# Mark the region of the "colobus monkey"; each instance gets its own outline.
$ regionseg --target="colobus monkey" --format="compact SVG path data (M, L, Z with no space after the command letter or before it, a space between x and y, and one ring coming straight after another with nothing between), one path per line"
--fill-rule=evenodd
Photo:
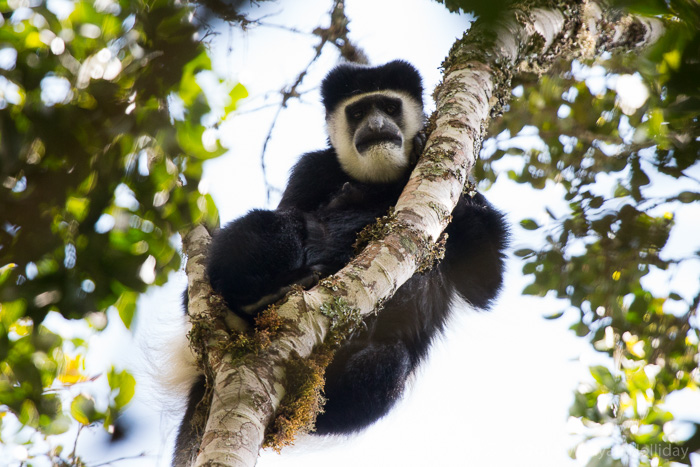
M357 233L395 204L424 145L419 133L424 124L421 76L412 65L398 60L381 66L371 67L342 64L331 71L322 82L321 93L325 109L330 148L303 155L292 171L286 190L276 210L254 210L223 228L212 239L207 269L213 289L222 295L231 311L249 320L282 295L290 283L310 284L315 276L335 273L351 259ZM325 395L327 402L316 422L316 434L346 434L361 430L385 415L401 395L407 378L426 355L432 339L442 330L454 297L460 296L477 308L487 308L501 288L508 231L503 218L480 194L463 194L451 216L444 260L427 273L418 274L402 285L380 313L365 320L366 326L345 342L337 351L326 373ZM204 380L201 376L192 387L188 408L178 436L175 464L185 463L198 447L191 421L192 414L204 391Z

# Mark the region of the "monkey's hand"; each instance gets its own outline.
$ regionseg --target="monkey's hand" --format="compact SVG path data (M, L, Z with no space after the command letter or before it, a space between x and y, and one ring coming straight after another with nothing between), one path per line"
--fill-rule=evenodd
M295 281L292 284L282 287L276 291L263 297L254 303L240 306L241 311L249 315L253 316L266 308L270 305L279 301L285 297L289 292L293 291L296 287L300 287L307 291L318 283L320 276L318 273L312 273Z
M358 184L350 182L346 182L342 187L338 194L334 196L327 206L330 209L341 209L362 204L366 200L367 194L366 188L358 185Z
M213 237L207 260L207 271L213 289L222 295L230 309L243 315L247 315L260 308L259 303L275 301L271 297L278 295L281 289L311 273L305 265L304 258L305 227L302 215L294 210L279 211L253 210L246 215L227 225Z
M411 159L412 163L415 163L421 155L425 147L427 140L427 135L424 131L420 131L414 137L412 141L413 145L411 153Z

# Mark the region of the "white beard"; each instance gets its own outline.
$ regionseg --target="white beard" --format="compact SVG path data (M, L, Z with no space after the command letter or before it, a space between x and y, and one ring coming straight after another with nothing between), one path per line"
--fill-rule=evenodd
M387 91L362 94L348 99L339 105L327 118L327 127L331 143L336 151L338 159L343 169L350 177L361 182L384 183L395 181L402 177L411 163L411 156L413 149L413 139L423 125L423 118L422 107L407 92ZM359 100L373 94L383 95L400 99L403 104L403 141L401 146L389 142L373 144L364 153L359 153L348 130L349 126L345 114L345 107Z

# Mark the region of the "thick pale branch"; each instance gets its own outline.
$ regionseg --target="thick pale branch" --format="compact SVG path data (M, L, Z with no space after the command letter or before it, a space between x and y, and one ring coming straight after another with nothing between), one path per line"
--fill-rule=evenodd
M253 466L265 432L285 392L285 361L292 356L309 357L315 345L322 344L331 322L319 311L323 303L331 303L335 297L342 297L351 308L363 315L373 313L380 302L389 298L415 271L431 243L438 239L447 223L475 161L484 128L493 110L506 102L510 92L510 79L518 72L521 62L536 61L538 71L544 71L556 58L588 55L599 47L638 46L646 43L659 33L655 22L625 17L612 24L594 3L589 3L584 12L574 7L565 11L540 9L508 12L498 24L496 32L484 30L477 22L467 36L456 43L445 63L444 81L435 92L437 105L434 126L423 155L397 205L395 227L383 241L372 243L346 267L330 278L331 288L327 280L312 290L294 294L276 311L286 322L275 341L265 351L231 364L225 360L211 362L216 375L213 401L197 465ZM609 37L599 38L600 31L616 31Z
M589 56L596 52L606 51L610 52L616 49L629 50L646 46L654 43L661 37L665 29L662 21L658 19L632 15L614 16L617 11L604 10L598 2L587 2L584 12L585 25L591 41L596 44L595 50L587 50Z
M191 320L202 320L217 324L213 317L217 314L212 312L213 308L223 313L226 309L222 302L214 303L212 299L215 295L210 285L206 272L206 257L211 241L211 237L207 229L202 225L198 225L189 230L181 232L183 240L183 252L187 256L186 269L188 280L188 315ZM230 329L245 331L250 328L249 324L241 318L230 313L226 313L226 326L221 325L221 330Z

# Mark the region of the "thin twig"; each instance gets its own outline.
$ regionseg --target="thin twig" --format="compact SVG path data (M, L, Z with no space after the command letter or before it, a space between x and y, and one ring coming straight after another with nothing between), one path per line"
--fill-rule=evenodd
M330 14L331 22L328 28L317 27L312 33L321 39L319 44L315 46L315 52L314 56L307 65L297 76L293 84L281 91L282 98L264 142L261 157L261 166L267 193L267 200L269 204L272 191L280 191L269 183L267 176L265 159L267 146L281 111L287 107L289 99L299 99L306 91L302 92L298 90L312 65L318 60L327 42L335 45L344 59L360 63L367 63L367 57L361 49L353 45L347 36L349 32L348 27L349 21L344 12L344 0L334 0Z
M146 456L146 452L144 451L137 455L121 457L121 458L114 459L103 463L93 465L90 467L99 467L107 465L111 465L113 463L122 461L126 460L130 460L140 458L145 458Z
M278 118L284 106L285 105L280 105L277 109L272 121L269 129L263 144L261 155L261 167L263 178L264 183L266 188L266 200L269 204L272 191L278 189L272 185L268 179L267 174L265 158L267 147L272 135L275 126Z
M69 454L69 459L76 459L77 446L80 434L85 425L81 424L79 424L78 431L75 438L73 449L70 455Z
M283 30L289 32L302 35L313 35L313 32L308 31L304 31L293 27L271 23L264 22L257 20L253 20L252 22L257 25L262 27L275 28Z
M343 34L347 34L347 18L344 16L342 0L335 0L331 12L331 25L328 29L318 28L314 30L314 34L320 37L320 42L315 48L315 54L306 66L297 76L294 82L288 87L280 91L282 99L270 125L269 129L263 144L261 155L261 166L263 179L266 189L266 199L269 204L272 191L279 191L268 180L266 164L265 160L267 147L270 140L277 121L282 110L286 108L290 99L297 98L302 94L297 89L302 83L312 65L317 61L321 54L325 45L330 41L335 42L339 33L333 30L338 29L337 18L344 18L341 23L340 27Z

